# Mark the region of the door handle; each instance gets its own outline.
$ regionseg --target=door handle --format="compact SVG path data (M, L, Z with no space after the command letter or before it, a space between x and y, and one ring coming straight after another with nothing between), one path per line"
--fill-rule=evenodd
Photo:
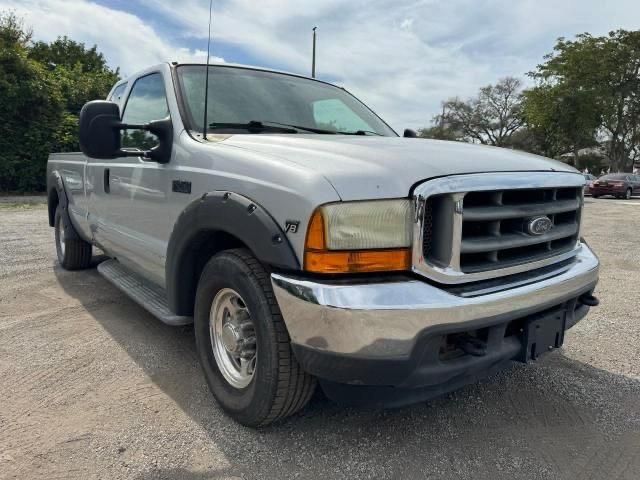
M104 192L107 194L111 193L110 192L110 169L105 167L104 172Z

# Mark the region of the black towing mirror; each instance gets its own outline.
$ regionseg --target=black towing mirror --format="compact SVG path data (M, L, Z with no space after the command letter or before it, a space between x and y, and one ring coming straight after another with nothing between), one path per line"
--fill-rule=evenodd
M85 104L80 112L79 123L79 141L82 152L89 157L101 159L105 159L118 158L121 144L119 127L120 123L120 114L118 104L106 101L92 101Z
M81 110L79 120L79 141L82 152L89 157L100 159L112 159L120 157L133 156L160 163L166 163L170 160L173 137L172 123L169 117L153 121L143 125L123 124L120 120L120 112L118 104L107 101L97 100L86 103ZM158 145L144 152L121 150L120 130L142 130L150 132L158 137Z

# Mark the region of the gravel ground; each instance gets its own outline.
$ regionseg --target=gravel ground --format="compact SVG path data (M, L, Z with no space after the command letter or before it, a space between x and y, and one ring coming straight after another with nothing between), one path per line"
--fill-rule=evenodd
M64 272L54 261L53 232L47 225L45 206L17 207L8 202L0 210L0 478L219 479L346 478L567 479L640 479L640 240L640 201L588 200L586 207L585 235L602 259L601 281L597 290L602 305L567 334L565 347L530 365L515 365L512 369L433 401L393 411L343 409L317 395L303 412L270 428L256 431L241 427L225 416L210 397L195 355L192 329L167 327L123 296L94 271Z

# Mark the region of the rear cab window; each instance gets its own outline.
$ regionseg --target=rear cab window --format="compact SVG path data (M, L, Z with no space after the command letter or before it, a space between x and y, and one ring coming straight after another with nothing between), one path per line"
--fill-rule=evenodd
M117 103L121 109L123 105L124 95L128 83L126 82L116 86L106 100L111 101Z

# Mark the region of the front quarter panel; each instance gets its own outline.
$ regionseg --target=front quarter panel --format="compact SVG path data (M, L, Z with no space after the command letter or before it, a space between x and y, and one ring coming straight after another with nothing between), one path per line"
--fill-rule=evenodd
M212 135L207 143L199 142L183 130L179 141L175 145L175 159L170 165L173 179L191 182L191 194L169 192L168 215L176 220L189 204L205 194L212 192L230 192L246 197L265 210L274 220L286 236L301 265L303 256L305 236L308 223L313 212L319 205L340 200L339 196L329 182L321 175L312 169L292 162L242 148L225 145L224 136ZM176 224L174 220L172 230Z

